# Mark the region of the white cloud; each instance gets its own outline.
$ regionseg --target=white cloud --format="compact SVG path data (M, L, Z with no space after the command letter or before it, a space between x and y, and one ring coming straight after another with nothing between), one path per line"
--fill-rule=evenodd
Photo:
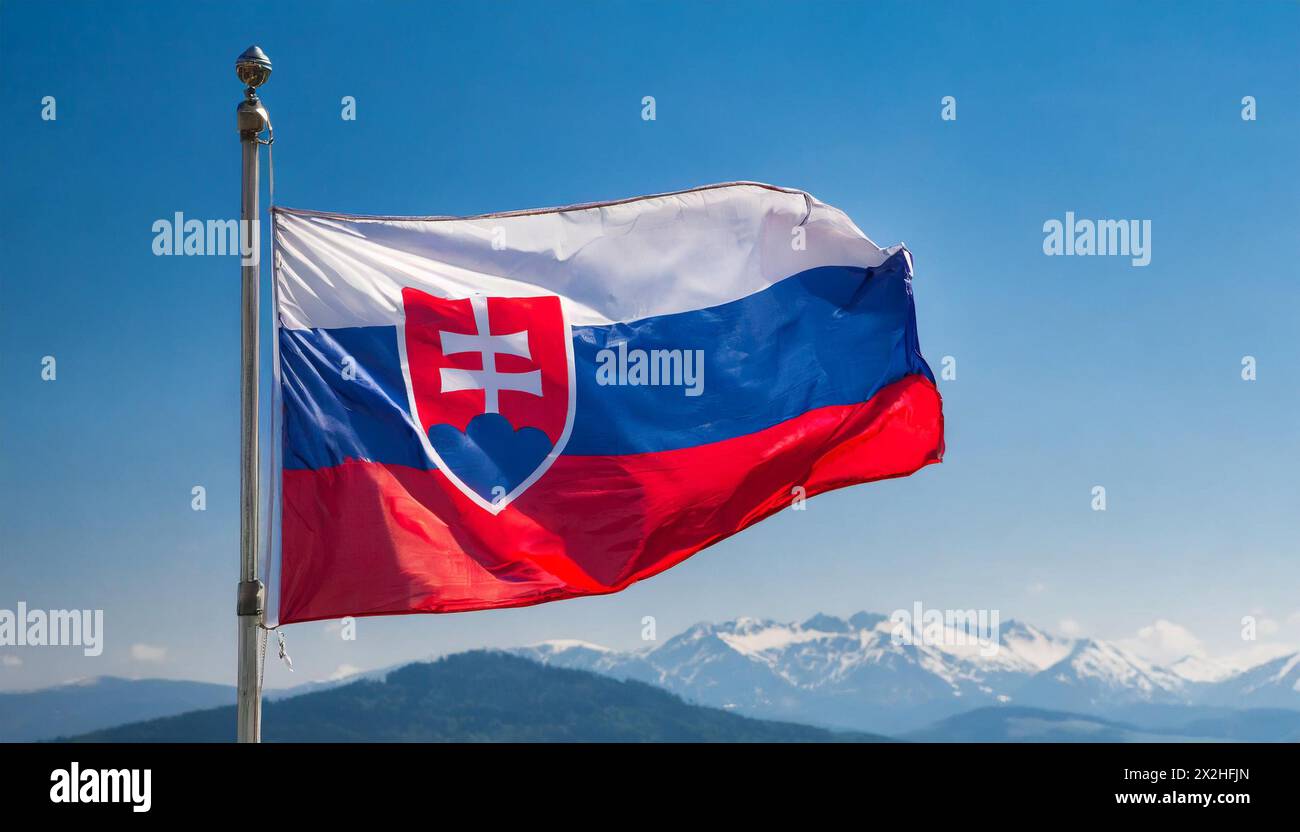
M327 677L327 681L338 681L354 675L361 671L360 669L349 664L341 664L336 670Z
M1250 646L1219 659L1217 663L1235 670L1246 670L1280 657L1294 653L1298 650L1295 646L1276 642L1260 643L1245 642Z
M151 663L160 663L166 660L167 648L139 643L133 645L130 647L132 659L136 661Z
M1048 588L1046 584L1042 582L1034 582L1026 588L1027 594L1036 595L1046 592Z
M1291 621L1300 621L1300 615L1281 616L1281 620L1264 616L1263 610L1253 610L1250 617L1254 618L1256 640L1240 640L1240 647L1216 643L1212 655L1205 643L1187 628L1166 619L1159 619L1147 626L1140 628L1134 636L1116 641L1120 646L1157 665L1168 666L1185 657L1193 657L1187 667L1192 669L1212 666L1226 670L1245 670L1284 655L1296 653L1300 639L1300 627L1290 627Z
M1082 632L1082 627L1076 620L1067 618L1061 620L1058 624L1058 630L1063 634L1070 637L1078 637Z
M1207 658L1204 643L1185 627L1165 619L1159 619L1149 625L1140 628L1135 636L1118 642L1124 648L1151 662L1162 665L1170 664L1186 656L1194 656L1200 658Z
M1286 615L1268 616L1263 609L1256 608L1243 618L1241 624L1241 648L1232 652L1223 659L1224 663L1240 669L1245 669L1300 650L1300 611L1294 611ZM1251 630L1248 624L1253 626L1253 638L1245 638Z
M0 665L10 668L19 667L23 665L21 657L15 655L7 654L0 658Z

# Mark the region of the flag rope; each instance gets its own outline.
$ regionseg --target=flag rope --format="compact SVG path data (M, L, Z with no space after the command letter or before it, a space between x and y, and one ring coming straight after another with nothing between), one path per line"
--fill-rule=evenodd
M279 457L281 444L280 427L281 423L280 412L281 408L279 358L279 302L278 281L276 272L278 255L274 230L275 190L275 178L273 152L274 136L273 126L268 115L267 122L268 139L257 138L258 142L267 146L268 154L268 179L269 201L268 214L272 218L271 231L272 241L271 245L272 367L269 467L264 511L265 523L262 567L260 571L269 595L274 561L274 548L275 513L279 495L280 482ZM263 637L262 653L264 658L266 633L280 626L268 628L262 620Z
M263 561L260 573L269 594L274 558L275 511L280 491L280 455L281 451L280 412L282 405L280 393L279 344L279 298L277 274L278 252L274 230L275 184L273 151L274 131L268 115L267 122L268 139L256 138L257 143L267 145L268 157L268 213L272 218L271 236L272 330L272 369L269 468L265 502L265 524L262 553ZM258 623L261 633L259 648L259 697L264 686L267 640L270 632L276 631L279 641L279 656L292 671L292 661L287 654L284 634L279 631L280 623L270 626L266 625L264 609L262 619Z

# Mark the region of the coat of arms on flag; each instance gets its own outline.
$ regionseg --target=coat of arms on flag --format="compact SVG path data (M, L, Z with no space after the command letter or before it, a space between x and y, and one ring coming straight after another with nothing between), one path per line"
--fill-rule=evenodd
M574 412L573 345L558 296L439 298L409 287L402 292L404 316L398 339L412 416L421 425L420 437L431 460L453 485L486 511L496 514L541 476L562 451L572 428Z
M515 606L623 590L807 496L857 483L909 474L943 456L943 413L932 373L921 355L913 305L911 256L904 247L879 248L842 213L803 192L754 183L735 183L620 201L465 218L374 217L274 208L280 384L283 420L280 621Z

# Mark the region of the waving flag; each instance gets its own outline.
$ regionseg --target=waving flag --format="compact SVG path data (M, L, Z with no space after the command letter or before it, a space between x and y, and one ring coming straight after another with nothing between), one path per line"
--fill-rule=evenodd
M283 451L280 619L284 623L334 617L509 607L621 590L807 496L856 483L905 475L942 458L943 426L940 398L918 345L907 249L877 247L843 213L799 191L742 182L616 202L465 218L373 217L274 209Z

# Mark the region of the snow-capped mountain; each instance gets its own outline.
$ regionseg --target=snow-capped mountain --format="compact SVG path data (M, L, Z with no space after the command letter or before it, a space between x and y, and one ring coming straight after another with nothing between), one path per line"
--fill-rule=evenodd
M1030 678L1019 690L1017 699L1022 703L1072 712L1094 713L1120 706L1139 704L1187 704L1190 682L1171 671L1155 667L1129 652L1113 644L1091 639L1080 639L1062 660Z
M865 612L844 619L820 613L799 624L744 617L723 623L700 623L660 644L635 651L617 651L583 641L552 641L514 651L541 662L657 684L696 702L767 718L795 720L896 735L970 709L995 705L1013 705L1104 715L1139 707L1186 706L1300 708L1300 654L1283 657L1240 673L1192 656L1161 668L1108 641L1060 637L1013 619L999 627L996 646L959 639L953 630L942 639L896 639L896 626L887 616Z
M1188 681L1197 683L1222 681L1237 672L1232 667L1200 657L1189 655L1174 662L1168 666L1168 670L1178 676Z
M1271 708L1296 708L1300 695L1300 653L1278 657L1250 669L1232 675L1215 685L1204 696L1205 703L1226 707Z

